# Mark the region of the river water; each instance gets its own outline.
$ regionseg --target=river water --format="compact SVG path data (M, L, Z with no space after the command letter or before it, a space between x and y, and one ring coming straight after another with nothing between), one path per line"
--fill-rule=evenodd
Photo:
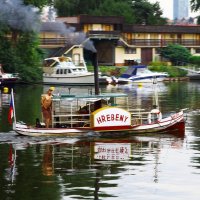
M41 200L45 199L52 200L85 199L107 199L122 200L126 199L135 200L163 200L167 199L174 200L199 200L200 194L199 186L200 182L200 98L200 82L172 82L170 83L159 83L157 89L160 109L165 113L169 113L177 111L182 108L188 108L185 135L184 137L169 135L156 134L128 135L123 137L117 136L101 137L92 135L84 138L40 137L35 138L16 135L9 124L7 118L10 95L1 92L0 109L0 200ZM35 118L40 117L41 113L40 108L40 95L48 88L41 85L16 85L14 87L16 112L17 120L23 121L27 123L35 123ZM141 85L132 85L104 86L99 89L103 92L123 92L129 95L131 106L135 108L145 108L150 109L153 103L155 91L150 83ZM80 93L90 93L95 91L90 87L75 87L77 88L56 87L55 92Z

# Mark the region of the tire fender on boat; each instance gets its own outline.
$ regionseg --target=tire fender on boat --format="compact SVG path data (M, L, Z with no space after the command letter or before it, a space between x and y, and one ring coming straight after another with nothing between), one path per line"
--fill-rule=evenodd
M149 124L152 123L152 117L153 115L155 120L156 119L156 121L160 121L162 118L162 114L160 110L158 109L153 109L149 112L148 116L147 120L148 118L148 122ZM156 118L155 117L156 114Z

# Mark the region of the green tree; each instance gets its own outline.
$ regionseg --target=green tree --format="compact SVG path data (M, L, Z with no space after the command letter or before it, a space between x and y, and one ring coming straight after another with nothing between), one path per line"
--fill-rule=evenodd
M44 7L48 5L52 5L53 1L52 3L53 0L23 0L24 4L27 5L31 5L40 9L40 10Z
M133 0L132 3L133 4L132 6L134 14L134 15L136 18L136 22L137 24L154 25L163 25L167 23L167 19L160 16L163 14L163 13L158 2L154 3L151 3L146 0L142 0L138 1L137 0Z
M20 74L22 81L31 82L41 80L42 75L41 66L42 51L38 47L39 44L37 36L38 35L40 18L38 11L37 12L33 6L24 5L21 0L16 0L14 4L10 4L6 0L1 3L0 11L1 15L0 20L0 60L3 65L4 70L7 72L15 72Z
M167 59L172 62L173 65L182 65L184 63L188 63L189 59L191 56L191 54L188 49L180 45L174 44L169 44L168 46L162 49L161 50L160 54L162 57Z
M19 59L20 57L20 65L18 68L18 72L20 73L20 77L21 77L23 81L28 82L33 82L38 81L42 79L42 73L41 62L43 54L42 50L38 48L39 44L38 34L31 32L24 32L22 33L21 33L17 43L16 46L16 54Z
M126 23L134 23L136 22L135 19L131 6L130 2L124 1L105 0L104 0L101 5L97 8L93 10L90 10L89 13L90 15L105 16L124 16Z
M200 10L200 0L190 0L191 8L191 10L196 12ZM197 24L200 24L200 16L197 16Z
M162 11L158 2L154 3L151 3L146 0L135 1L129 0L86 0L72 0L55 0L54 5L58 12L58 16L76 16L82 14L86 14L104 16L124 16L126 24L127 23L144 24L148 24L148 25L152 24L156 25L157 24L166 24L166 19L161 17L162 13Z
M3 25L0 22L0 28L1 26L0 33L0 62L3 66L3 69L7 72L17 72L18 60L16 55L16 51L12 44L11 40L10 40L5 36L10 33L10 29L7 26Z
M200 0L190 0L191 8L192 11L198 11L200 8Z
M91 10L93 10L99 7L104 0L54 0L54 6L57 10L58 17L59 16L76 16L82 14L89 14Z

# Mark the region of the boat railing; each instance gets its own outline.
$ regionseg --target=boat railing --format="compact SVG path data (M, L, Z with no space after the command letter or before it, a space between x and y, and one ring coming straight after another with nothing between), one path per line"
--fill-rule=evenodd
M89 125L90 123L90 114L73 114L70 113L66 114L57 114L53 115L52 122L53 127L84 127Z
M133 125L144 124L146 122L147 122L149 112L143 111L146 109L142 109L138 108L140 109L129 109L130 114L131 112L132 123Z

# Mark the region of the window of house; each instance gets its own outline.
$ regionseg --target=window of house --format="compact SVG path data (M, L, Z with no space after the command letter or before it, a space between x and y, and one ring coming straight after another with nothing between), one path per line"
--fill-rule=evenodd
M174 39L175 38L175 34L170 34L170 38Z
M196 48L195 51L195 53L200 53L200 48Z
M155 54L160 54L161 50L161 48L155 48Z
M136 48L125 48L125 54L136 54Z

